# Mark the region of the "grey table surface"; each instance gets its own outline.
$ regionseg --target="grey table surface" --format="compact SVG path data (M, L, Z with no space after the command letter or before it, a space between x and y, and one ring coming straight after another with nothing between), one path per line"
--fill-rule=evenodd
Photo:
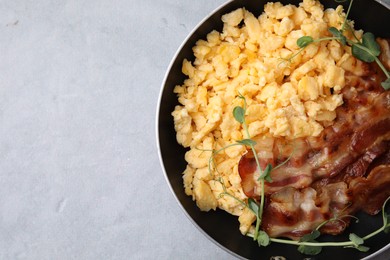
M22 1L0 0L0 259L235 259L231 255L212 243L192 225L176 202L166 183L159 162L155 137L155 113L161 84L166 70L176 50L187 35L207 14L226 1L222 0L181 1L177 0L84 0L26 0Z

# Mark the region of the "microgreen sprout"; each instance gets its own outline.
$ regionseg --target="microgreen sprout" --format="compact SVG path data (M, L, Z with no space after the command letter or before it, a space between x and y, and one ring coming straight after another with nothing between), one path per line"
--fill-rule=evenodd
M219 153L231 147L236 146L243 145L239 143L234 143L229 145L228 145L220 149L216 150L212 150L212 154L209 159L209 165L208 163L209 168L208 169L211 176L214 177L213 173L211 168L213 167L218 174L218 170L216 166L215 160L215 156Z
M225 185L222 177L220 177L217 179L217 183L218 182L222 185L223 191L223 192L219 194L219 198L222 198L223 196L227 196L232 198L240 203L242 206L247 207L249 206L243 201L233 195L227 191L227 189Z
M375 37L371 32L367 32L363 34L361 41L357 38L350 24L347 19L351 9L354 0L350 0L349 6L343 23L340 30L334 27L330 27L328 30L334 37L326 37L315 39L310 36L304 36L300 37L297 41L297 46L301 49L289 58L286 60L290 61L300 53L308 46L313 43L318 42L330 40L336 40L344 46L350 46L353 56L358 59L365 62L370 63L375 61L385 75L387 79L381 83L382 87L386 90L390 90L390 72L387 70L379 59L380 51L380 45L376 42ZM355 42L349 39L344 35L344 31L348 29L351 31L355 39ZM335 1L338 2L346 2L344 1Z
M259 175L259 179L261 187L260 202L259 206L255 210L252 206L255 204L257 205L255 201L251 201L249 207L256 216L256 224L254 236L254 240L258 241L260 245L267 244L263 241L265 241L265 236L269 236L264 232L259 232L262 220L263 213L265 200L264 199L265 177L267 177L267 181L269 181L270 177L269 173L271 169L270 167L264 175L266 169L262 170L260 164L255 147L256 143L252 140L246 123L245 118L246 109L247 105L245 97L239 93L238 97L244 101L244 107L236 106L233 110L233 115L236 121L240 123L243 127L246 135L246 139L240 141L250 148L252 152L255 159ZM263 242L259 242L260 240Z
M302 236L299 241L277 238L271 238L261 227L265 202L265 182L272 182L271 172L287 163L291 158L295 150L290 155L286 160L274 167L269 162L264 169L261 168L258 156L255 149L256 143L251 137L249 131L248 126L245 120L247 105L245 97L239 93L238 98L243 100L244 105L234 107L233 112L233 116L237 122L241 124L246 135L244 139L236 141L236 143L231 144L217 150L211 149L197 149L199 150L212 153L209 159L209 171L214 179L213 170L218 173L215 160L215 156L219 153L230 147L239 145L249 147L257 164L258 178L261 187L260 202L252 198L248 198L246 202L236 197L228 191L222 177L217 178L216 181L222 185L223 191L219 194L219 198L227 196L235 200L242 206L247 208L255 215L256 219L255 229L254 233L248 233L247 236L251 237L257 242L259 246L267 246L271 243L276 243L293 245L298 246L298 251L304 254L311 255L316 255L320 253L323 247L335 247L354 248L365 253L370 249L364 245L364 242L369 239L382 232L386 233L390 233L390 216L385 209L390 197L387 198L382 207L382 216L383 224L380 228L365 236L361 237L354 233L349 233L349 241L333 242L320 242L316 240L321 234L320 229L325 225L331 222L340 221L347 227L347 222L342 218L354 218L358 222L357 217L350 215L336 215L329 219L322 222L311 232ZM310 36L302 36L296 41L300 51L283 60L290 62L305 49L308 45L318 42L332 40L336 40L344 46L350 46L354 57L365 62L376 62L385 74L387 78L381 85L386 90L390 89L390 73L383 65L378 58L380 54L380 48L373 34L369 32L364 33L361 42L356 35L352 27L347 18L350 12L352 6L353 0L351 0L343 23L340 30L332 26L328 30L332 36L315 39ZM348 39L344 34L345 30L351 31L355 41ZM334 0L337 2L344 2L347 0Z
M317 239L321 234L319 230L318 229L314 229L312 232L301 237L302 238L298 241L302 243L298 246L298 251L304 254L311 255L315 255L319 254L322 250L322 247L320 246L316 246L306 245L305 242L318 243L315 239Z
M382 209L382 215L383 223L382 227L363 237L360 237L352 232L349 236L349 241L335 242L316 242L315 240L317 237L319 228L317 228L312 232L305 237L304 235L301 240L297 241L282 239L274 238L270 238L270 242L294 245L298 246L298 250L302 253L312 255L317 254L321 252L320 248L325 247L335 247L354 248L360 251L366 252L370 249L362 244L369 239L382 232L386 233L390 231L390 216L385 209L390 198L389 196L383 204ZM319 225L320 228L325 222Z
M294 151L290 155L285 161L273 168L271 164L267 164L265 168L261 169L258 157L255 148L256 142L252 140L245 120L246 108L247 106L245 97L240 94L237 96L244 101L244 107L236 106L233 110L233 116L243 127L246 134L246 138L218 150L201 150L212 152L209 162L209 171L211 171L211 163L216 171L214 156L220 152L230 147L238 145L243 145L249 147L252 151L256 162L259 175L258 181L260 182L261 186L260 203L252 198L248 198L246 202L229 193L225 185L223 178L219 177L216 181L222 185L223 191L220 193L219 198L226 196L230 197L238 202L244 207L248 208L256 217L255 229L254 233L248 233L247 236L251 237L257 242L259 246L267 246L271 243L289 244L298 246L298 251L307 255L316 255L320 253L323 247L335 247L354 248L365 253L370 249L364 245L364 242L374 236L382 232L386 233L390 232L390 215L385 211L386 205L390 198L387 198L382 207L382 215L383 223L382 227L363 237L358 236L354 233L350 233L348 241L336 242L320 242L316 240L321 234L320 229L329 222L340 221L346 226L348 224L342 219L347 217L356 219L357 224L359 220L355 216L349 215L336 215L331 218L320 223L312 232L305 235L298 241L279 238L271 238L265 231L260 229L264 210L264 197L265 199L264 189L265 181L272 182L270 174L272 170L279 168L290 160ZM346 208L340 211L341 214Z
M260 198L260 202L258 204L254 199L250 198L248 200L248 208L253 212L256 217L256 221L255 230L253 237L254 240L258 242L259 246L266 246L270 243L270 239L267 233L261 230L260 229L263 215L265 200L265 195L264 191L265 187L265 181L272 182L271 173L273 169L272 165L269 162L264 169L261 168L259 160L257 153L255 149L256 142L252 140L245 119L247 105L245 97L239 93L238 98L242 99L244 103L244 107L238 106L234 107L233 111L233 115L236 121L242 124L244 130L246 134L246 139L240 140L236 143L242 144L250 148L252 152L255 159L259 176L257 180L260 182L261 190ZM286 160L276 167L279 167L289 161L292 155L292 153Z

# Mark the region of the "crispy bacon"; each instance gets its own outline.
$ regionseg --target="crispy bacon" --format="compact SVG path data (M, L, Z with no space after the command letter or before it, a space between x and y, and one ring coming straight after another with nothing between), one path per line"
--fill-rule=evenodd
M280 138L262 137L257 139L256 149L262 170L269 163L274 167L279 165L291 155L289 161L271 172L272 182L265 182L266 204L262 224L262 228L272 237L288 237L294 239L298 239L303 235L310 232L324 221L336 216L349 215L361 210L373 215L379 212L384 201L390 194L390 91L385 91L379 83L384 80L384 76L375 64L365 64L366 69L362 75L355 75L351 73L346 73L346 86L343 91L344 104L336 109L337 117L332 125L326 127L320 136L304 138L288 141ZM239 165L239 173L241 177L243 190L247 196L258 199L261 193L261 188L258 179L257 165L252 152L248 151L241 159ZM321 232L335 235L341 233L348 226L349 218L344 218L343 221L333 221L329 222L321 228ZM384 62L385 66L390 66L389 40L378 40L384 51L380 57Z
M390 165L380 165L373 169L366 178L361 177L354 179L350 182L350 190L353 192L354 202L353 208L361 209L369 214L377 214L380 210L384 200L390 196Z

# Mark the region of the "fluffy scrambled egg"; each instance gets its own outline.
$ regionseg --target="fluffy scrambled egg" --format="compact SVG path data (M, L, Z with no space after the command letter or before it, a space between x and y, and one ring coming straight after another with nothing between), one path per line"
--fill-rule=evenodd
M177 140L182 146L190 148L185 157L188 165L183 174L185 192L194 199L201 210L207 211L218 207L239 217L241 233L247 233L256 217L231 196L220 196L225 191L242 200L247 199L241 188L241 181L238 171L238 162L245 149L242 145L222 148L246 137L243 128L234 118L232 112L235 106L243 106L243 100L238 97L239 93L245 97L247 104L246 122L251 136L268 135L290 139L299 137L318 136L324 128L332 123L336 116L335 109L343 103L341 91L345 84L344 77L345 71L354 70L358 62L352 57L350 48L342 45L335 40L312 43L301 52L296 40L303 36L311 36L315 39L331 36L328 27L341 28L345 17L342 6L325 10L318 0L304 0L298 7L293 5L283 5L279 2L266 4L263 13L258 18L242 7L221 17L224 24L222 32L213 31L208 34L206 39L199 40L193 48L195 58L194 62L183 60L182 72L188 76L183 85L176 86L174 90L180 103L173 112ZM355 31L356 37L361 37L362 31ZM221 150L212 156L215 150Z

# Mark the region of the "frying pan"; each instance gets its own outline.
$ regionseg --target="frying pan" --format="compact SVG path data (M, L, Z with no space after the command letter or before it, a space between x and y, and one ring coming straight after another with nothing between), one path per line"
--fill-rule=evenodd
M348 249L337 247L325 247L320 254L314 257L309 257L298 252L296 246L273 243L266 247L259 247L253 239L242 235L239 231L239 223L237 218L221 210L206 212L200 211L191 197L185 195L183 186L182 173L187 165L184 159L185 149L177 143L173 120L171 113L178 104L177 97L173 92L173 88L177 85L182 85L185 78L181 71L183 59L194 60L192 49L198 39L205 39L207 34L213 30L222 31L223 24L221 20L221 16L238 8L243 7L257 16L262 13L264 4L270 1L260 0L234 0L228 2L215 10L200 23L184 41L174 57L168 69L161 89L159 103L157 109L157 143L161 162L168 184L181 207L192 222L198 228L212 241L227 251L239 258L246 259L269 259L274 256L282 256L288 259L356 259L369 258L373 259L378 255L390 257L390 235L382 233L366 241L365 245L370 247L370 251L365 253L354 249ZM350 13L349 18L355 21L355 28L371 32L377 36L390 38L390 10L389 5L381 1L367 0L355 0ZM352 232L361 236L365 235L382 226L381 214L374 216L360 213L356 215L360 220L358 224L353 223L343 235L335 236L321 236L320 241L348 241L348 234ZM326 8L334 8L340 4L332 0L320 0ZM285 1L281 0L280 3L298 5L300 1L296 0ZM347 10L348 2L343 2L344 10Z

